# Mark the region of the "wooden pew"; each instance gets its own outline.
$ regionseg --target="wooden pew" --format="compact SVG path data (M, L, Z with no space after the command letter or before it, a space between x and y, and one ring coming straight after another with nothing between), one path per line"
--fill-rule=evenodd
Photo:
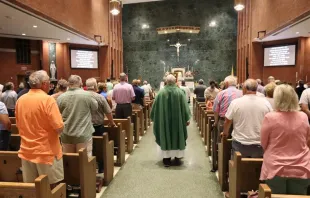
M143 136L144 134L144 119L143 110L133 110L133 112L137 112L138 114L139 119L140 123L139 122L140 126L139 128L140 134L140 136Z
M21 139L19 134L11 134L9 145L10 152L11 151L18 151L20 149Z
M206 106L201 106L200 115L200 122L199 120L200 125L199 123L200 127L199 125L200 133L201 137L204 138L205 133L204 133L203 129L204 131L203 125L204 127L204 122L203 124L205 113L204 113L206 110Z
M196 105L197 101L195 97L193 97L193 118L196 122Z
M144 122L144 130L147 131L149 125L148 122L149 118L148 117L149 113L148 115L149 106L147 103L143 108Z
M139 117L137 112L133 112L132 117L132 122L134 126L133 135L134 133L134 143L137 144L139 143L140 139L140 122Z
M117 127L110 127L106 126L104 127L104 131L108 133L108 135L109 139L113 140L115 149L117 149L117 159L116 164L117 166L121 166L124 164L125 160L125 139L126 133L123 129L122 131L122 127L120 123L119 124L118 122Z
M225 137L222 137L221 141L222 142L218 144L219 151L218 149L218 173L220 186L222 191L228 191L229 188L227 187L229 186L228 181L229 161L231 157L232 141L232 140Z
M18 129L16 124L12 124L11 127L11 133L14 134L19 134Z
M114 143L111 139L109 142L108 134L104 133L102 137L100 136L93 136L93 155L96 157L96 161L100 163L99 164L103 165L104 175L104 185L107 186L112 180L114 176Z
M82 149L77 153L64 153L63 155L64 171L64 182L69 185L80 185L81 191L81 197L84 198L96 197L96 157L94 157L88 158L86 149Z
M122 126L122 129L125 130L126 138L126 142L125 140L126 145L126 149L128 153L131 153L133 150L133 136L134 124L131 123L131 117L126 118L128 119L114 119L114 121L117 125L119 122ZM106 120L104 122L105 125L109 124L109 122L110 121Z
M258 198L310 198L310 196L302 195L288 195L276 194L272 194L271 190L267 184L260 184L259 187L259 194Z
M200 104L206 104L202 102L197 102L196 105L195 110L196 118L197 126L199 127L198 123L199 125L199 121L200 115L199 117L200 113L199 115L200 111L199 110Z
M207 121L206 134L207 150L207 155L210 156L211 156L211 143L212 145L211 137L212 127L214 123L214 115L210 114L210 116L208 113L207 117Z
M66 198L66 184L64 183L59 184L52 190L51 191L50 186L47 175L42 175L37 178L34 183L30 183L8 182L0 182L0 197L3 198Z
M257 188L259 185L259 181L262 163L263 163L263 158L242 158L241 153L239 152L235 152L234 155L234 159L229 161L229 194L230 198L239 198L241 192L247 192Z
M18 153L15 151L0 151L0 181L3 182L22 182L22 180L19 181L17 175L18 172L20 172L20 168L22 167L21 160L18 156Z
M147 102L146 100L146 104L148 104L148 126L150 126L151 125L151 121L150 116L152 110L153 100L148 100Z
M11 122L11 124L16 124L16 118L14 117L9 117L9 118Z

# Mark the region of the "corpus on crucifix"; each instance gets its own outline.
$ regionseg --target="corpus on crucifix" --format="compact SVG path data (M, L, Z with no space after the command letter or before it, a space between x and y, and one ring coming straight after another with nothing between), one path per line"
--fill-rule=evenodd
M187 46L187 44L182 44L179 42L175 43L177 44L171 45L169 46L174 47L178 48L177 49L177 54L178 60L179 62L179 57L180 47L185 46Z

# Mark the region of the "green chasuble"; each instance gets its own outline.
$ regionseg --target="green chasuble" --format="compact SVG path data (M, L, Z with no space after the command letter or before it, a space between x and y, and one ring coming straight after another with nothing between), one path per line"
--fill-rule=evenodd
M164 151L173 150L184 150L186 145L187 133L187 128L186 124L190 119L190 110L186 98L184 91L175 85L166 85L163 89L159 91L158 95L157 95L152 108L151 117L154 123L154 133L156 140L157 144L162 148L160 149Z

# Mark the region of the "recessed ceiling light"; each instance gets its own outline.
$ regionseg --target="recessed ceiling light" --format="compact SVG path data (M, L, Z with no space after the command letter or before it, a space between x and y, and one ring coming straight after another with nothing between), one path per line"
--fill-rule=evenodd
M165 35L166 34L169 32L165 31Z
M167 41L168 42L170 42L169 38Z
M188 41L191 41L191 39L188 39Z
M69 41L72 39L68 38L66 39Z
M33 25L33 28L37 28L38 26L37 25Z
M22 36L26 36L26 34L24 33L22 33Z
M299 32L296 32L296 34L299 34Z
M245 7L246 6L242 4L238 4L234 6L234 9L237 11L242 11Z
M190 34L191 33L194 31L190 30Z
M215 27L217 25L216 22L217 21L211 21L209 24L210 27Z

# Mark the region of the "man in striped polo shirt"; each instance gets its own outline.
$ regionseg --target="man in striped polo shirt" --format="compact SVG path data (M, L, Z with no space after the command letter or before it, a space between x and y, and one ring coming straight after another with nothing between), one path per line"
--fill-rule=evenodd
M214 102L213 110L214 112L215 121L214 126L216 126L218 130L218 134L214 134L218 136L214 138L219 140L218 141L219 143L221 139L220 137L220 133L223 132L224 125L225 119L225 115L227 111L230 104L234 99L242 97L242 91L237 89L236 87L237 83L237 78L233 76L227 76L224 81L226 89L218 93L218 94Z

